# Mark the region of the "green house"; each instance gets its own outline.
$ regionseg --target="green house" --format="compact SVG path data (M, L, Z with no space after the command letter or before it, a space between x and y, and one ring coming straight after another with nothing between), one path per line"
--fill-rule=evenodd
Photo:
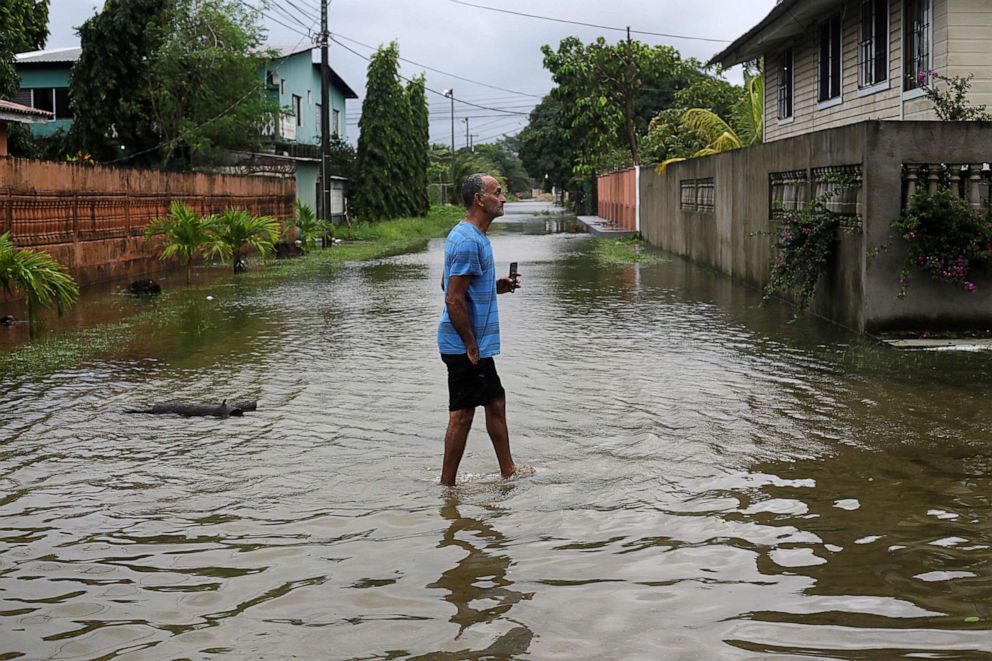
M320 64L313 61L315 45L298 46L266 46L276 54L267 66L259 72L259 81L285 111L266 132L271 141L266 154L252 154L254 163L260 160L281 161L295 173L298 199L318 210L318 202L321 89ZM53 113L54 120L29 126L32 134L41 138L70 127L74 118L69 89L70 70L80 56L82 48L72 47L22 53L15 55L15 68L22 81L14 101L24 106ZM347 140L346 101L359 97L335 71L330 69L330 133ZM344 201L343 182L337 177L332 184L331 209L326 218L343 213Z

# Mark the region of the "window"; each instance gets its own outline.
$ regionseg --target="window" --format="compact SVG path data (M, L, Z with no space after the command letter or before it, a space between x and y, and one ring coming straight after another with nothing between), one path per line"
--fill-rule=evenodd
M285 95L286 93L286 84L285 79L281 79L280 82L280 94Z
M302 126L302 97L296 95L292 95L292 109L295 120L296 126Z
M335 137L340 135L340 111L336 109L332 109L332 133Z
M54 90L49 88L37 89L33 90L33 107L37 109L55 113Z
M862 0L859 48L859 86L863 88L872 86L887 80L888 72L888 0Z
M70 119L73 117L70 104L68 88L57 88L54 90L55 100L55 111L56 119Z
M841 16L838 14L821 23L819 30L819 72L818 101L823 102L841 97L841 81L842 67L841 44Z
M713 178L682 180L680 184L680 209L688 211L705 212L713 212L715 187Z
M791 118L793 114L793 92L794 88L793 65L793 50L790 48L783 52L781 59L781 67L779 72L778 93L778 119L781 120Z
M906 0L905 5L904 30L905 54L905 90L917 89L921 83L920 79L928 73L930 66L930 46L932 13L931 0Z
M69 94L69 88L29 88L19 89L13 101L20 104L53 113L55 119L73 119L73 114Z

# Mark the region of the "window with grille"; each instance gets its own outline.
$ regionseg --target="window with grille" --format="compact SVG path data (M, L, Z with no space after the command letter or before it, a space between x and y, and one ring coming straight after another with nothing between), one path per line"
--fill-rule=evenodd
M778 119L784 119L791 118L793 114L793 101L794 81L793 68L794 60L792 47L782 52L781 61L781 67L779 72L778 93Z
M819 72L818 101L823 102L841 97L842 56L841 51L841 17L838 13L820 24L819 32Z
M302 97L296 95L292 95L292 109L295 120L296 126L302 126Z
M713 178L696 179L680 180L680 210L710 213L714 211L715 183Z
M932 14L931 0L905 0L904 36L905 48L905 90L911 90L920 87L921 78L925 77L930 67L930 49Z
M884 82L888 75L888 30L889 26L888 9L888 0L862 0L861 9L861 19L859 49L859 86L863 88L868 87Z

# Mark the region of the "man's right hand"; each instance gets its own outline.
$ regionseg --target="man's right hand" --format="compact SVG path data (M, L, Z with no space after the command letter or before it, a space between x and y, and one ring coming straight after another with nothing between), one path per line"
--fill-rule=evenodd
M467 355L469 360L473 365L477 365L480 360L479 350L477 345L472 345L474 346L467 347Z

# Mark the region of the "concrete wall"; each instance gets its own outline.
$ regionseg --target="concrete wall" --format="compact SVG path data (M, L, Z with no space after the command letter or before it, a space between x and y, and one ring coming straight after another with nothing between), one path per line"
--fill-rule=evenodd
M256 214L272 215L281 219L292 218L296 187L292 178L216 175L201 173L172 173L153 170L101 167L7 158L0 160L0 233L9 232L18 247L44 250L63 263L82 285L164 268L153 245L146 243L143 234L150 220L167 215L171 200L181 200L200 214L216 213L230 207L246 208Z
M972 326L986 328L992 323L992 278L976 279L980 289L971 295L954 286L932 282L926 275L917 274L905 299L897 299L899 274L906 247L890 236L889 223L900 214L903 198L903 163L983 163L992 161L992 124L925 122L880 122L872 121L816 132L717 155L672 164L661 176L651 168L641 170L641 233L652 244L757 286L767 285L774 244L770 182L771 174L799 171L809 174L816 168L847 166L859 167L863 178L860 199L861 232L839 234L837 255L819 284L812 311L847 327L861 331L942 326ZM682 182L713 179L713 211L690 211L680 208ZM893 247L870 260L869 252L890 242Z

